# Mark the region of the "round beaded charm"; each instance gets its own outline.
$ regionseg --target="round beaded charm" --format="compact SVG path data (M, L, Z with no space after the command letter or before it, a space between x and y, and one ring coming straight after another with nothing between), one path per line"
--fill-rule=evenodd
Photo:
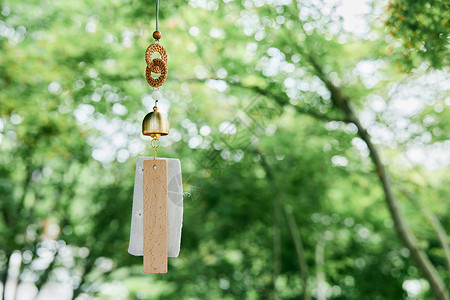
M160 58L156 58L151 61L151 64L147 66L146 71L146 78L149 85L153 87L159 87L163 84L167 77L167 66L165 62L161 59ZM152 72L156 73L160 73L160 76L157 78L153 78L151 74ZM156 72L159 71L161 72Z

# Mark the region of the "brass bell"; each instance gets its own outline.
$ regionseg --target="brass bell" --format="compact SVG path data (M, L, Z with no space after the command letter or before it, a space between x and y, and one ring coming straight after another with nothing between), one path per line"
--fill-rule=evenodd
M159 112L158 113L158 108L154 105L153 111L147 114L144 119L142 125L142 134L146 136L150 136L155 139L168 134L169 132L169 122L165 115Z

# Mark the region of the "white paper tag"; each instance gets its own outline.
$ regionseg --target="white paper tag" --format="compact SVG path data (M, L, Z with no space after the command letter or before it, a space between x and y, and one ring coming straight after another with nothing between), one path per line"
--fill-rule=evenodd
M167 175L168 185L167 203L168 237L168 257L178 257L180 249L183 208L183 197L182 184L181 165L179 159L163 158L155 158L158 160L167 160ZM135 181L134 188L130 238L128 252L133 255L138 256L143 256L143 160L153 160L153 157L138 157L136 164Z

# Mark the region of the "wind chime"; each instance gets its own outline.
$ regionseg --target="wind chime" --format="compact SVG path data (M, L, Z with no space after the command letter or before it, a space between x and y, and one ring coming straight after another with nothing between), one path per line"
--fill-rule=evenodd
M152 98L156 101L152 111L146 115L142 124L142 135L152 137L151 145L154 149L154 157L138 157L136 164L130 239L128 252L134 256L143 256L144 273L167 273L167 257L178 257L180 249L183 206L181 167L179 159L163 158L157 158L157 150L160 145L159 138L169 134L169 122L165 115L158 111L158 101L162 96L159 90L167 77L168 70L167 66L168 58L165 48L159 42L162 36L158 27L159 0L156 0L156 30L153 34L154 42L148 47L145 54L146 68L146 78L148 83L153 89ZM160 58L152 58L155 53L159 53ZM155 79L152 74L161 74Z

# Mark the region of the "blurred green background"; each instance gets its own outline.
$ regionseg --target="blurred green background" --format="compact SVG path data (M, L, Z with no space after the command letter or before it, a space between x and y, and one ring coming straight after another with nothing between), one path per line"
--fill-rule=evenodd
M449 234L450 228L450 174L448 45L450 10L448 1L254 0L237 1L225 0L160 0L161 43L169 53L168 76L159 106L172 123L169 136L162 138L158 156L180 158L183 170L184 220L180 257L169 259L169 274L143 274L141 258L127 254L136 156L152 156L151 142L140 134L141 121L154 104L145 77L144 53L154 31L155 3L149 0L7 1L0 1L0 289L3 299L349 299L448 299L450 264Z

